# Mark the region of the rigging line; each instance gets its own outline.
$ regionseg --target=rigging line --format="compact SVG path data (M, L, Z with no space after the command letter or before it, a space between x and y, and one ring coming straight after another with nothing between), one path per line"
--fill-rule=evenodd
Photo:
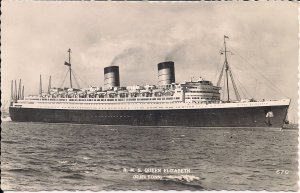
M77 88L80 88L80 86L77 80L75 75L74 74L72 70L72 74L74 78Z
M229 73L231 80L235 95L237 100L240 100L240 95L237 89L237 87L233 78L233 76L231 70L229 70Z
M240 90L243 94L245 98L249 98L247 97L253 98L251 94L249 94L249 93L246 88L245 88L241 82L233 72L232 72L234 77L237 81L238 84L237 85L240 89Z
M66 71L67 74L68 72L68 68L65 72L65 70L61 71L60 76L59 74L60 80L58 81L59 83L63 82L64 78L63 80L62 78Z
M224 63L219 77L217 84L217 86L220 86L221 81L223 76L225 65L225 63Z
M62 88L63 85L69 72L69 70L68 70L64 78L62 83L59 88Z
M236 98L239 102L240 98L240 94L239 93L235 82L231 71L231 69L229 66L229 74L231 78L231 80L234 90L236 97Z
M246 94L245 93L237 83L237 86L241 92L242 97L244 98L248 98Z
M223 86L222 89L223 87L222 92L222 99L224 102L225 98L225 78L223 82ZM221 78L221 80L222 80L222 79Z
M76 78L74 74L73 74L76 84L78 87L79 90L81 87L77 79L77 76Z
M240 90L244 96L245 98L251 96L249 97L253 98L251 94L249 94L249 93L246 88L245 88L241 82L232 70L231 66L229 66L230 69L233 76L236 81L237 79L237 84L238 82L237 86Z
M248 98L250 96L251 99L252 97L251 96L247 91L242 85L241 83L233 73L234 78L236 79L238 83L237 86L242 93L242 94L244 98Z
M76 84L79 89L80 87L80 86L74 73L74 71L73 69L72 74L73 76Z
M244 93L243 94L245 97L250 96L252 99L253 97L251 95L243 85L236 75L235 75L233 71L231 71L233 75L233 77L237 80L238 84L237 84L239 88L240 86L240 90ZM245 94L244 92L245 90Z
M250 94L247 90L242 84L240 80L236 78L239 84L239 86L242 92L244 92L244 97L246 98L247 97L254 98L252 94ZM234 76L236 77L235 74Z
M74 75L82 82L83 82L86 87L88 87L90 85L86 82L74 71Z
M276 88L278 93L279 91L282 95L283 93L283 96L287 97L284 93L283 91L282 91L274 84L266 77L259 71L253 66L255 65L253 65L249 62L243 57L234 49L230 47L231 49L235 51L235 55L236 54L247 63L257 72L268 82L272 85L275 90Z
M74 70L73 71L77 78L78 78L87 86L89 86L89 84L82 79Z
M217 78L218 72L220 72L220 70L219 70L221 65L222 65L222 61L221 63L222 59L221 54L220 57L217 68L216 67L216 71L214 75L211 79L211 80L215 80L216 76Z
M222 64L222 60L221 51L223 50L224 46L223 42L222 45L221 44L219 51L220 49L220 56L219 54L220 57L219 58L218 67L217 67L215 75L210 79L213 80L217 77L218 72L220 72L219 69ZM222 68L221 74L222 72L221 78L223 76L224 64L224 62ZM220 84L219 80L220 82L220 80L220 76L218 81L219 83Z

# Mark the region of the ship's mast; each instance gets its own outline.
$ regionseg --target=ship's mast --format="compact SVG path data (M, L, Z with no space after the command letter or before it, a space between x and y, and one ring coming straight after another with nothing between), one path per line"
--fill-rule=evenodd
M23 101L25 97L24 94L24 85L22 88L22 96L21 94Z
M42 77L40 73L40 82L39 93L41 97L42 95Z
M21 99L21 95L22 89L21 91L22 86L21 88L22 83L20 78L19 86L18 95L17 99L19 99L17 100Z
M69 63L68 67L69 65L69 70L70 84L70 88L72 88L72 74L71 61L71 50L69 47L68 51L69 55Z
M229 65L228 60L227 53L231 51L227 50L226 39L230 38L229 37L224 35L224 50L220 50L222 51L220 53L225 55L224 64L218 80L217 85L219 87L222 80L224 70L225 72L225 80L223 81L226 81L227 100L228 103L230 100L229 83L229 76L230 76L232 84L235 94L237 100L240 100L240 96L238 91L237 86L234 80L233 75L233 74Z
M50 94L51 86L51 74L49 78L48 90L48 94Z
M15 83L14 94L14 100L18 99L17 98L17 83L15 79Z
M225 69L226 75L225 73L226 77L226 81L227 95L227 101L228 103L230 99L229 96L229 91L228 76L228 65L227 54L226 39L227 38L229 37L225 36L224 37L224 47L225 61L224 66L225 64Z
M80 87L77 80L75 75L74 74L75 70L73 73L71 62L71 49L69 48L67 52L68 52L68 57L69 55L68 62L66 61L65 60L64 65L68 66L69 69L68 69L67 73L66 73L62 83L61 85L62 87L64 83L66 78L67 78L67 77L69 73L70 88L73 88L72 78L72 74L74 79L78 87ZM51 85L50 82L49 84Z

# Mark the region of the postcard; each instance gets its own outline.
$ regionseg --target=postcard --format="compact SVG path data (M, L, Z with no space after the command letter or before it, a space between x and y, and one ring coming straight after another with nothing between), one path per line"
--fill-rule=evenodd
M214 190L237 191L298 191L298 94L299 35L298 3L291 1L261 1L257 2L223 1L213 2L195 1L191 2L147 1L13 1L2 1L1 37L1 189L5 191L55 191L158 190L196 190L203 191Z

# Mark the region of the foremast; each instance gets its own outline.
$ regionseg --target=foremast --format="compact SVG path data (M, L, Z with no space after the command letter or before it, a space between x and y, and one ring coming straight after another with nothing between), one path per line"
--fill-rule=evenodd
M71 50L69 47L68 52L69 58L68 62L65 62L65 65L69 67L69 74L70 84L70 88L73 88L72 81L72 75L71 60Z

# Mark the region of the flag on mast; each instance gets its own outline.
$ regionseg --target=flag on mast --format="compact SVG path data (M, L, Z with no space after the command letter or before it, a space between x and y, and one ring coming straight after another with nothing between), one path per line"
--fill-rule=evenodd
M69 66L71 66L71 64L65 61L64 65Z
M228 38L229 40L229 37L225 35L224 34L224 38Z

